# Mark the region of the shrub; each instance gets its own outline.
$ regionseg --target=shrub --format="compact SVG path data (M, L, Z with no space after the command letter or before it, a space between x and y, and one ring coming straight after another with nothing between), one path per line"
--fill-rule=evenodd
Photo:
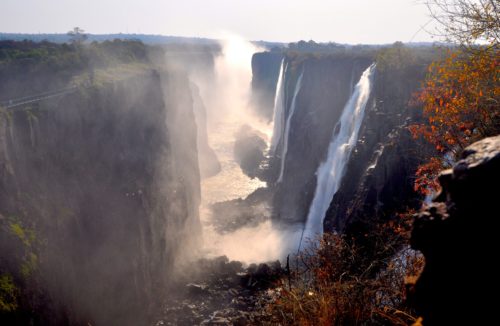
M422 267L424 258L404 245L407 238L409 217L398 222L387 223L358 239L338 234L325 234L321 240L312 243L296 257L296 266L292 272L288 267L288 277L282 280L275 298L268 308L275 322L284 325L406 325L417 321L405 304L406 290L405 280L415 277Z

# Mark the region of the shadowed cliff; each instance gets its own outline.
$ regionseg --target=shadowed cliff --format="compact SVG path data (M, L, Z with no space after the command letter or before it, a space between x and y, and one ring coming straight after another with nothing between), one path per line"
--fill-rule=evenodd
M422 252L425 257L425 267L416 284L413 293L409 297L419 316L423 316L423 325L459 324L466 322L473 324L489 324L495 317L494 303L487 298L494 288L492 284L496 274L495 261L491 259L496 254L495 238L496 228L491 224L498 213L498 192L486 185L498 185L500 181L500 136L484 139L471 145L465 149L460 160L454 165L453 169L442 171L439 180L442 190L429 205L424 205L420 213L416 215L411 238L412 247Z
M156 306L157 297L167 285L177 255L199 232L198 210L200 181L196 145L196 127L193 114L191 92L187 78L181 74L160 72L144 65L123 76L107 68L110 78L97 80L98 70L95 82L70 93L13 111L1 109L0 118L0 239L0 271L15 287L15 297L10 297L16 308L13 313L0 316L8 323L58 324L112 324L135 325L145 324ZM9 251L14 246L18 251ZM48 83L47 88L55 85Z

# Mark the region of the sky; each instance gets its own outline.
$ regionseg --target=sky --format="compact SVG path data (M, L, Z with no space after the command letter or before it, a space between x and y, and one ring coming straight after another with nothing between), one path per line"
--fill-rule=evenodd
M258 40L288 42L311 39L318 42L333 42L357 44L371 44L417 41L432 41L431 36L423 30L418 32L430 19L426 7L418 0L165 0L0 0L0 32L33 33L64 33L77 26L92 34L125 33L158 34L180 36L217 38L224 33L230 32L241 36L249 40Z

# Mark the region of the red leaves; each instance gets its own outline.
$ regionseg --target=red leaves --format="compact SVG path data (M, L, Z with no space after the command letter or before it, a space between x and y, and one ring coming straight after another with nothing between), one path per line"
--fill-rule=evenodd
M475 140L500 132L500 127L498 123L500 116L499 98L500 94L499 77L500 73L498 68L499 58L495 50L487 50L467 55L458 51L450 52L447 58L442 61L433 63L429 67L429 73L421 89L413 95L412 104L420 104L423 109L423 114L427 121L425 125L421 124L409 126L409 130L414 138L422 137L434 146L438 153L449 153L454 154ZM438 169L443 166L432 159L428 163L421 166L417 172L415 190L424 193L428 192L425 187L432 189L436 187L436 182L431 179L432 175L437 175Z
M414 186L414 190L422 194L426 195L430 194L439 190L439 184L437 181L437 177L439 173L443 168L443 163L439 158L434 157L427 163L420 166L417 170L416 174L416 178Z

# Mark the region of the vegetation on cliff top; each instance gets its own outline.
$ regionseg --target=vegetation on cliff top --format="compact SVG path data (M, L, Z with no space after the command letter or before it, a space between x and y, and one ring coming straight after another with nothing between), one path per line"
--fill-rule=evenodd
M498 53L500 44L500 18L498 14L498 2L494 0L481 0L476 2L463 0L431 0L428 4L433 16L442 26L441 33L459 46L449 50L444 58L430 65L427 77L421 88L415 95L415 102L423 107L424 122L414 124L409 128L415 138L422 137L436 148L435 155L419 168L416 174L415 190L425 194L436 191L438 187L436 179L438 173L456 159L466 146L482 138L500 133L500 73L498 68L500 61Z
M135 72L142 69L151 63L150 54L155 52L156 48L147 46L138 41L128 41L116 40L99 43L95 42L88 44L75 43L71 44L58 44L47 42L38 43L26 40L21 42L9 41L0 41L0 99L4 100L33 95L44 92L57 90L74 84L79 85L84 81L104 79L115 74L129 74L131 68Z

